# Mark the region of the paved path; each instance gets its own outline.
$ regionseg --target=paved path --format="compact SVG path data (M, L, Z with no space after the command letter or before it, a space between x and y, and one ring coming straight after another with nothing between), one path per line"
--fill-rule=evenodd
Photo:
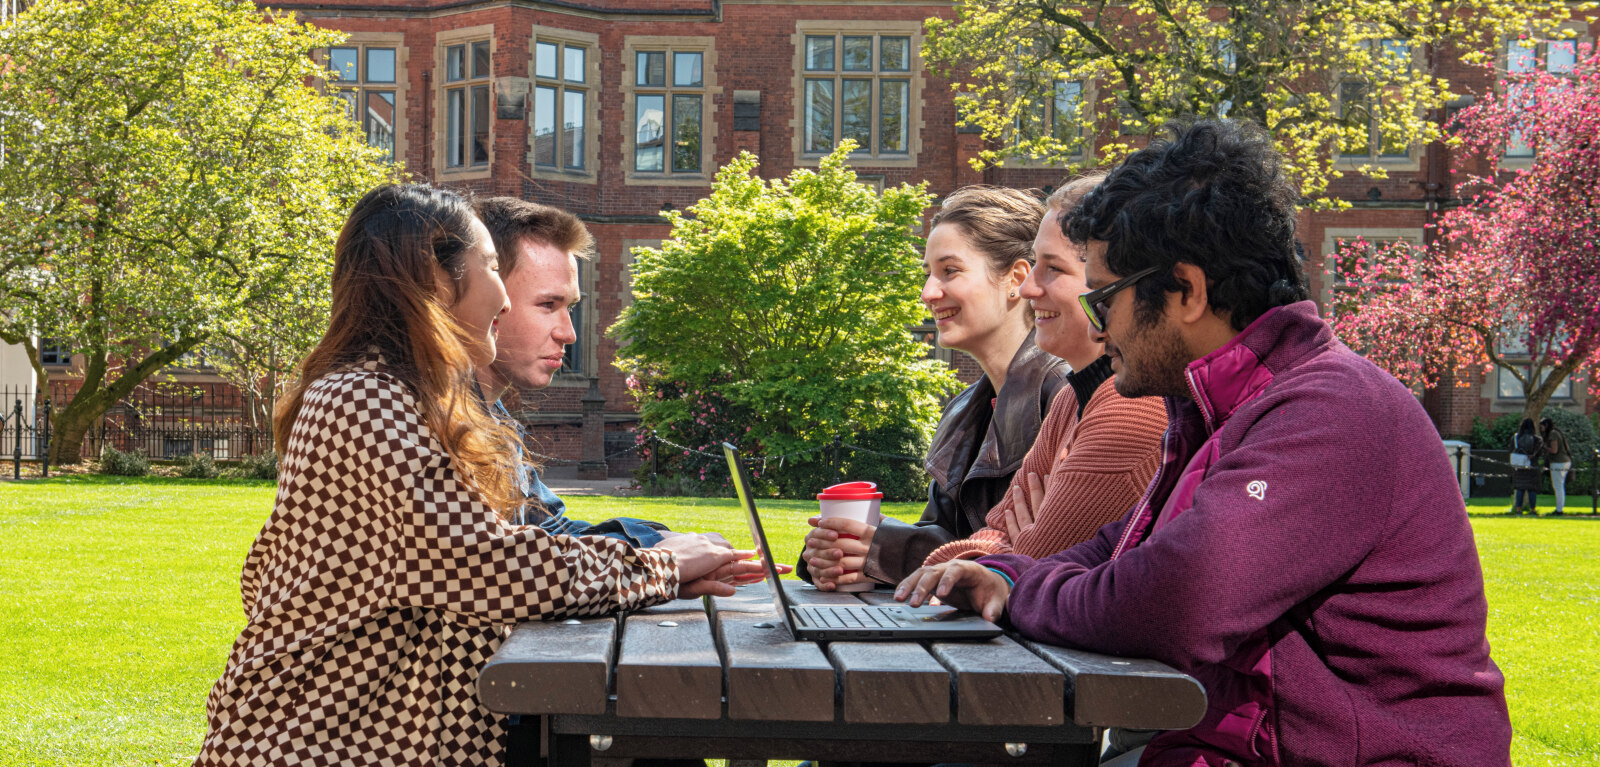
M584 480L575 478L547 477L542 480L559 496L622 496L635 494L628 489L634 484L632 478L610 478L603 480Z

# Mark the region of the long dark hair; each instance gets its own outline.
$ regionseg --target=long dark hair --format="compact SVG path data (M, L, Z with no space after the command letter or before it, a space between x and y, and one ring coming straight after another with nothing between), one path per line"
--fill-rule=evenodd
M356 204L336 241L332 282L332 308L329 326L319 343L301 362L299 378L279 405L274 418L275 444L283 456L307 387L316 380L362 361L375 349L384 359L386 371L412 387L424 422L445 447L458 471L498 510L511 508L513 471L506 446L515 436L481 407L474 392L468 333L440 297L439 268L454 281L452 295L460 296L465 267L462 254L474 244L472 205L455 193L426 185L390 184L374 188Z
M1535 434L1535 428L1534 421L1530 418L1524 418L1519 427L1518 434Z

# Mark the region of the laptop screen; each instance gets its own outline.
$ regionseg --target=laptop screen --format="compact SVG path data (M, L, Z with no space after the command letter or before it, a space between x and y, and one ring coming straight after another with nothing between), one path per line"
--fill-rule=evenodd
M749 481L739 456L738 449L724 441L722 447L729 466L730 475L739 500L745 508L752 536L760 552L776 608L789 627L792 635L799 636L785 595L775 563L775 554L769 546L764 534L749 486Z

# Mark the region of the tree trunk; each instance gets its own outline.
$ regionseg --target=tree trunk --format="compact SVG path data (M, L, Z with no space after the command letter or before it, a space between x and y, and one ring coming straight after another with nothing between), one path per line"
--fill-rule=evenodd
M109 408L102 408L93 413L90 408L79 404L90 398L74 398L72 402L65 408L55 410L52 420L52 430L49 448L49 460L52 465L75 465L82 461L82 444L88 432L100 414Z
M126 368L107 385L102 386L102 372L107 368L103 353L89 361L85 384L71 401L57 411L53 423L53 433L50 451L52 463L61 465L81 463L81 446L87 432L97 420L141 383L204 341L205 335L185 337L166 347L157 350L136 364Z
M1522 418L1533 420L1537 425L1544 410L1555 391L1562 383L1568 380L1573 373L1588 356L1586 352L1574 351L1564 360L1556 365L1542 383L1530 392L1528 388L1534 381L1538 380L1539 369L1530 366L1528 378L1524 381L1525 406Z
M1526 397L1525 406L1522 416L1525 419L1530 419L1537 425L1541 418L1543 412L1551 397L1551 393L1547 392L1541 395L1536 392Z

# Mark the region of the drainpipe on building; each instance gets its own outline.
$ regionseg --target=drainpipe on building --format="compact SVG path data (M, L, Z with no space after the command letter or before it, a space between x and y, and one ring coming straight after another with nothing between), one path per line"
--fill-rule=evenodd
M425 69L421 74L423 82L423 86L422 135L423 139L421 143L423 156L423 166L429 169L431 175L438 176L434 173L432 151L434 142L431 121L432 112L431 103L433 96L431 89L431 71Z
M1431 249L1438 238L1437 226L1442 207L1449 199L1450 191L1447 187L1451 153L1446 141L1433 141L1428 147L1425 177L1417 182L1422 188L1422 196L1425 206L1423 245L1425 249ZM1441 433L1445 435L1464 433L1471 426L1467 422L1457 423L1459 401L1465 399L1462 392L1457 391L1457 382L1462 377L1471 378L1471 371L1461 370L1443 376L1436 386L1424 392L1423 402ZM1474 98L1469 95L1455 99L1438 109L1431 110L1429 117L1444 131L1460 110L1472 105ZM1469 406L1469 411L1475 411L1477 407Z
M607 478L608 467L604 455L604 423L603 408L606 401L598 386L598 376L591 375L589 379L589 388L581 398L582 410L582 458L578 467L578 478L586 480L602 480Z

